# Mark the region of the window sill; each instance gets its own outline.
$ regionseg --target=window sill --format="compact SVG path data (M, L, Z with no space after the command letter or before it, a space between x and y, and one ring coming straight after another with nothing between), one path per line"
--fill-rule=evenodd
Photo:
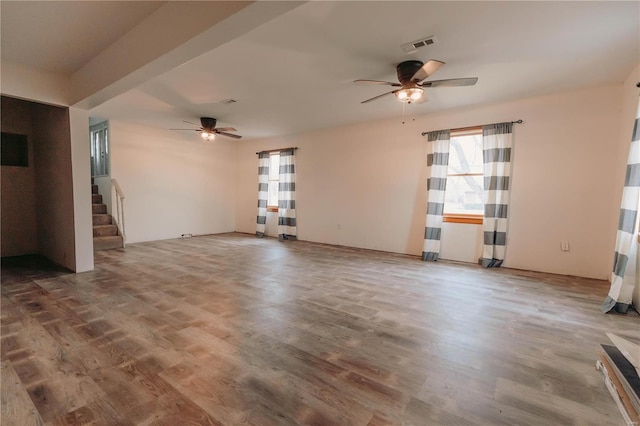
M278 212L278 207L274 206L267 206L267 212Z
M483 215L455 214L445 214L443 217L443 222L454 223L468 224L472 224L481 225L483 222Z

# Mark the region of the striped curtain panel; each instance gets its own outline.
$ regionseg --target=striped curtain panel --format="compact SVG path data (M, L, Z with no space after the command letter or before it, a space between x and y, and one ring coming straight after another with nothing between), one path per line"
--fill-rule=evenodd
M259 237L264 237L265 233L267 213L268 182L269 176L269 152L259 152L258 169L258 203L256 235Z
M439 258L440 248L441 231L442 227L448 164L449 158L450 130L443 130L427 133L427 162L428 170L427 193L427 209L423 251L422 256L422 261L435 261Z
M295 160L294 149L280 151L279 187L278 198L278 232L280 240L293 240L297 239L296 213L295 196Z
M614 262L611 280L611 287L607 297L601 306L602 312L606 313L614 310L621 313L626 313L631 303L634 284L633 279L625 278L625 272L629 263L636 264L630 258L633 240L636 234L637 224L637 212L640 195L640 107L639 103L633 130L628 159L620 212L614 256Z
M502 265L505 256L509 198L511 163L511 154L513 139L512 122L507 122L483 126L484 215L483 220L484 242L482 257L479 263L484 267L498 267Z

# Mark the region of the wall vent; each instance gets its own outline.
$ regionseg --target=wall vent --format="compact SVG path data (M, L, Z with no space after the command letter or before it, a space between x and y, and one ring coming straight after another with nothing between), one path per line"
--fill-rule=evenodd
M236 100L229 98L230 99L226 99L219 102L219 103L224 104L232 104L237 102Z
M430 36L412 42L401 45L401 48L407 53L413 53L420 49L434 44L437 42L434 36Z

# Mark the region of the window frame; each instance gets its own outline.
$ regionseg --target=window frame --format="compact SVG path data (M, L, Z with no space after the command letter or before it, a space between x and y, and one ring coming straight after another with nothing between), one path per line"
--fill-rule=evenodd
M271 156L276 155L280 156L280 151L273 151L269 153L269 171L268 184L269 186L271 182L278 182L279 185L279 170L278 173L278 179L271 179ZM267 204L267 208L267 212L278 212L278 205L271 205ZM269 197L267 194L267 202L268 204L269 198Z
M472 224L479 225L483 224L483 214L450 213L443 213L443 222L465 224ZM478 135L482 135L482 126L477 126L475 127L471 127L455 129L452 129L450 133L450 137ZM447 173L447 180L450 176L454 177L459 176L484 176L484 173Z

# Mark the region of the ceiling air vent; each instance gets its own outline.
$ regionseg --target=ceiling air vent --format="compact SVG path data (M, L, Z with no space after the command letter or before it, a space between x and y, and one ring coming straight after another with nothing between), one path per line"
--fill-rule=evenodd
M405 53L415 53L418 49L426 47L435 44L436 40L434 36L430 36L419 40L404 44L401 46Z
M236 100L229 98L230 99L226 99L219 102L219 103L224 104L232 104L237 102Z

